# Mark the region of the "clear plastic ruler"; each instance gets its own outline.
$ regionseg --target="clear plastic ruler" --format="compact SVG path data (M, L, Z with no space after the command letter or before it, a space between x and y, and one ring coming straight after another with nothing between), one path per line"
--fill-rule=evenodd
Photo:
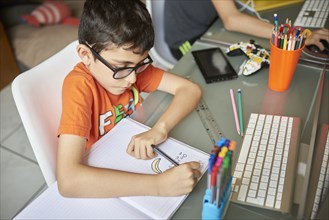
M196 109L196 111L198 114L210 138L214 145L223 135L222 132L221 132L217 123L214 119L214 118L207 105L203 99L201 99Z

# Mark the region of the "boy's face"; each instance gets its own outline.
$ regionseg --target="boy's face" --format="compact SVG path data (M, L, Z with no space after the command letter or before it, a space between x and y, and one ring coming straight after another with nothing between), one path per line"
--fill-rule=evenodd
M91 58L88 65L89 69L95 78L106 90L112 94L117 95L122 94L125 90L129 89L132 84L136 82L136 72L132 71L129 75L123 78L119 79L113 79L114 71L112 70L98 59L94 57L90 49L88 49L90 53L89 55ZM116 69L118 68L133 67L141 65L143 63L148 61L148 51L141 55L135 53L131 50L127 50L125 46L120 47L102 50L99 54L103 60L103 62L107 62L107 64ZM149 66L147 64L142 66L142 68Z

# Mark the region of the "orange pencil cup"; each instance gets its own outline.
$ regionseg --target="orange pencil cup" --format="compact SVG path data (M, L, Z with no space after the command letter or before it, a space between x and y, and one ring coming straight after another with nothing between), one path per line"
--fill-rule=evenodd
M270 40L271 49L270 56L269 76L268 81L268 87L272 90L279 92L286 91L289 87L293 78L296 66L298 62L301 53L304 47L296 50L284 50L279 48L272 44L272 41Z

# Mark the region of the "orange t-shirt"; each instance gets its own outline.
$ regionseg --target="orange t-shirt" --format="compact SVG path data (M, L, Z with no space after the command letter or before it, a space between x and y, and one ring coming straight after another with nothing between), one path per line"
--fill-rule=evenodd
M156 90L162 78L164 71L151 65L144 71L137 75L137 81L132 85L133 89L127 90L121 95L114 95L110 93L101 86L92 75L83 63L78 63L74 68L66 77L63 84L62 93L62 112L61 119L58 131L58 135L65 134L71 134L80 136L87 139L87 149L109 131L123 118L132 114L142 101L140 96L140 92L146 92L148 93Z

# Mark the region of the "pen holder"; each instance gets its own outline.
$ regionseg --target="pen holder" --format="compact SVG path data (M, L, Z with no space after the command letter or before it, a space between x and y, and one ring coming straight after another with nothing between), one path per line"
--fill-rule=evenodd
M293 50L286 50L279 48L273 44L271 40L270 41L271 48L270 53L270 65L269 70L268 87L272 90L279 92L286 91L289 87L293 78L294 74L299 58L304 46L299 49Z
M231 194L232 188L232 176L231 176L226 186L221 199L219 206L217 208L217 205L215 204L210 203L210 189L205 190L205 194L203 200L202 219L205 220L209 219L214 220L221 220L224 214Z

